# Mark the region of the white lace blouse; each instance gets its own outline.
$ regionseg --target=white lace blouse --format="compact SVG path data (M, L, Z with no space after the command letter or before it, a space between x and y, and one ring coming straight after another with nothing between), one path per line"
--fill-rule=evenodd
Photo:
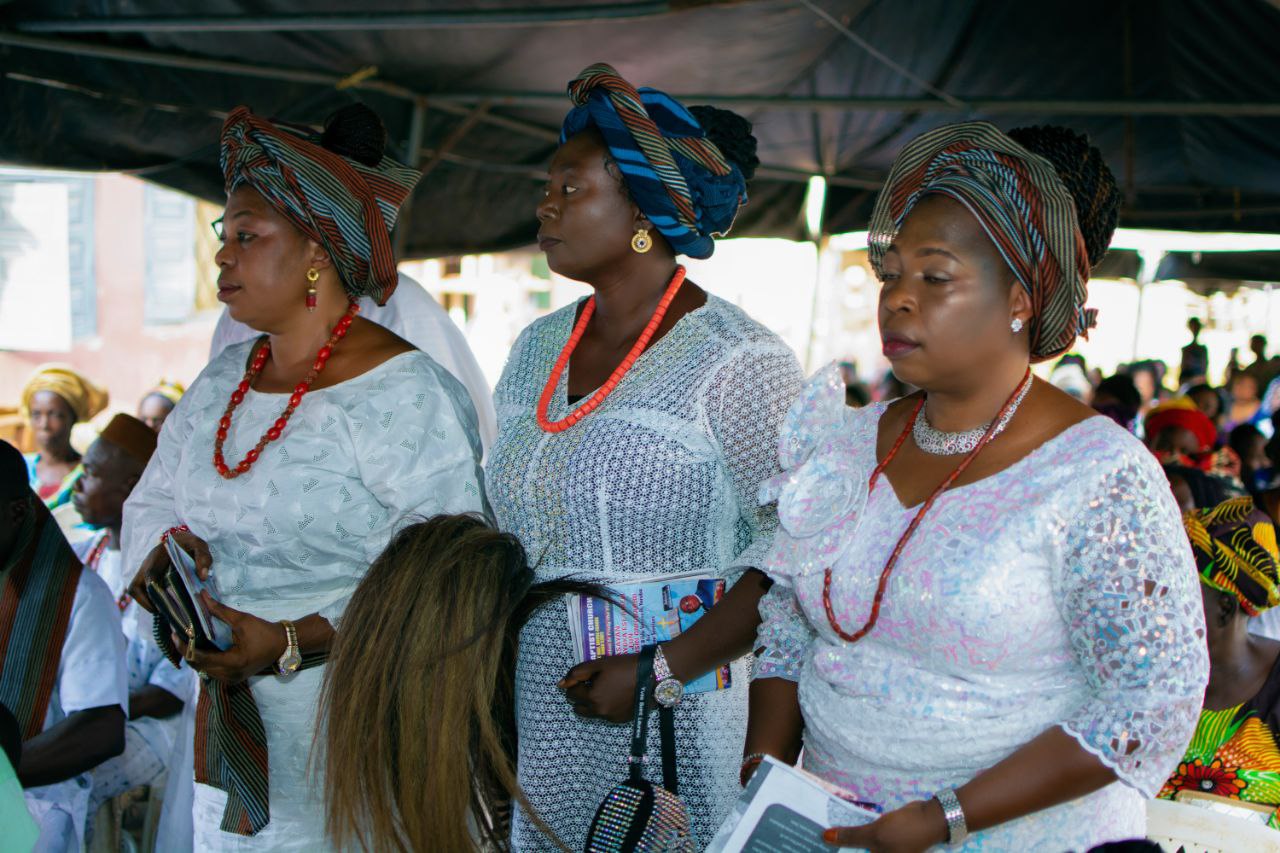
M248 474L226 481L214 471L212 456L218 420L245 367L251 341L226 348L201 374L165 422L155 454L124 508L123 550L128 575L134 572L165 530L182 522L208 543L213 562L213 579L222 602L267 620L297 619L316 612L337 627L354 588L396 530L416 519L440 513L484 511L476 414L464 387L428 356L416 350L397 355L362 375L306 394L280 440L268 444ZM196 850L328 850L319 795L321 780L307 771L323 667L285 677L261 676L249 679L268 738L271 823L253 839L218 831L224 793L198 784L195 793ZM236 464L283 411L289 395L250 392L235 413L224 451L230 465Z
M644 352L604 404L572 428L557 434L542 432L533 415L540 393L574 325L576 303L531 324L516 342L496 391L499 434L486 468L487 485L499 527L518 536L535 564L539 581L574 574L609 584L657 574L696 571L736 579L745 568L759 566L777 524L774 512L755 501L760 483L778 472L774 450L782 417L804 378L794 355L778 337L722 299L709 295L705 305L681 317L671 330ZM576 663L563 605L545 607L532 617L521 634L517 672L519 781L533 806L570 849L581 850L593 815L608 791L626 776L631 727L576 717L555 683ZM675 712L680 792L688 807L695 839L705 846L739 794L737 778L746 721L748 672L745 658L732 665L732 689L686 696ZM513 848L522 851L558 849L518 810L514 821ZM566 374L557 385L548 414L555 420L569 413ZM657 750L657 725L652 725L652 749Z
M1177 762L1195 727L1208 674L1203 617L1193 558L1165 478L1155 459L1132 437L1101 416L1077 423L1001 473L942 494L905 548L888 585L876 628L856 645L843 641L828 624L822 598L824 569L834 567L831 604L843 631L854 632L866 622L882 568L917 509L903 507L885 476L868 494L883 403L855 411L845 407L838 372L831 366L813 377L788 414L779 443L783 473L762 488L762 501L777 501L781 529L763 566L777 582L761 603L763 657L755 677L796 679L805 723L805 768L889 809L964 783L1056 725L1116 772L1120 781L1081 799L974 834L963 849L1008 850L1087 848L1107 840L1145 836L1144 796L1152 796Z

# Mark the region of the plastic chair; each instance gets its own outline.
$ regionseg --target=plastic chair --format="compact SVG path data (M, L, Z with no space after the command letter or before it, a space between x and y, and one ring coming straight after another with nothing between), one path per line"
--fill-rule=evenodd
M121 819L122 811L118 798L111 798L103 803L98 810L93 822L93 837L88 849L90 853L119 853L121 842Z
M150 853L155 850L155 845L164 799L164 787L160 785L152 785L149 790L148 804L143 829L141 850L145 853Z
M1280 853L1280 831L1245 819L1219 813L1205 808L1159 799L1147 801L1147 837L1160 845L1168 853Z

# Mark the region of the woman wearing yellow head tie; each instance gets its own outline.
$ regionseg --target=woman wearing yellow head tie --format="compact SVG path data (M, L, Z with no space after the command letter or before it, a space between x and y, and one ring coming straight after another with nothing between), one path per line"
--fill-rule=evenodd
M38 367L21 394L22 410L34 435L37 452L25 455L30 485L51 510L70 501L75 481L81 474L80 455L71 445L72 427L78 422L89 420L105 408L108 401L108 393L66 365L49 364Z
M137 417L158 434L164 422L185 392L185 388L182 384L163 379L139 401Z

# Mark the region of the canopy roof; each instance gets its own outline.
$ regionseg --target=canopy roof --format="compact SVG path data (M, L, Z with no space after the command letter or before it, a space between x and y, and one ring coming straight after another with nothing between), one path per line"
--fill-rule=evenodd
M864 228L877 187L900 146L926 129L955 120L986 118L1005 128L1034 123L1063 123L1088 132L1107 157L1126 194L1122 223L1131 227L1280 231L1280 67L1280 10L1264 0L1161 2L1157 0L781 0L564 3L560 0L479 0L407 4L368 0L354 13L326 0L203 0L197 13L172 13L174 4L152 0L0 0L0 160L33 166L126 171L212 199L222 199L216 142L222 116L241 102L266 115L314 123L351 98L363 99L381 113L400 157L414 150L428 175L415 194L399 241L404 255L419 256L499 249L532 242L542 171L554 148L568 80L590 62L609 61L636 84L659 87L687 101L734 108L754 120L763 164L734 235L803 236L805 183L812 173L828 177L825 232Z

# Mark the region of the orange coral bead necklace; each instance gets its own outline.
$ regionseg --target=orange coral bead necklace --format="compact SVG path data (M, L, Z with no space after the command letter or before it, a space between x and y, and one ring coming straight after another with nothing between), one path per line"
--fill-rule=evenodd
M615 389L650 342L685 279L686 269L679 264L653 315L628 353L602 386L563 419L551 422L548 417L549 405L571 356L582 337L595 309L595 295L589 298L566 344L560 354L543 389L536 411L536 421L544 432L559 433L571 427L596 409Z

